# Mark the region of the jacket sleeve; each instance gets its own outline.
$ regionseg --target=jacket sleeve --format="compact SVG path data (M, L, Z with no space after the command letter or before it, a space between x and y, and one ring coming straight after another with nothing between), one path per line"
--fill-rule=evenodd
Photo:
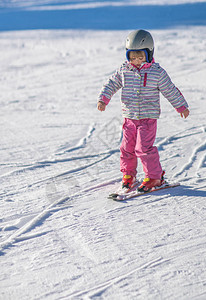
M121 88L122 88L122 79L121 70L119 69L113 74L103 86L98 97L98 101L102 101L103 102L107 105L111 99L114 94Z
M160 91L163 95L172 105L178 112L181 112L188 107L188 105L184 97L177 87L174 85L166 71L162 68L160 66L160 75L158 83L158 87Z

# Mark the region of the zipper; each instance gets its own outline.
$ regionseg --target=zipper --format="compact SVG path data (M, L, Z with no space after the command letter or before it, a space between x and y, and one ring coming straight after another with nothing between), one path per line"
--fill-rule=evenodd
M143 86L145 87L147 82L147 73L145 73L144 76L144 82Z

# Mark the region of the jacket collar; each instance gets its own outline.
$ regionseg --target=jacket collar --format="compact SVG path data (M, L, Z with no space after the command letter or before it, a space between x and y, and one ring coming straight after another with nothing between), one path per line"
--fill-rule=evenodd
M128 64L131 70L136 70L134 69L140 70L150 68L153 63L155 63L154 57L151 63L148 63L146 62L141 65L140 68L139 68L132 64L128 62Z

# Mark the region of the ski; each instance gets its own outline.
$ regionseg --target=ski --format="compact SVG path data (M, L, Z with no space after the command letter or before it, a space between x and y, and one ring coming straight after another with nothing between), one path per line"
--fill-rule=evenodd
M120 195L124 195L136 190L137 186L141 183L138 181L137 181L133 183L132 187L128 188L123 188L121 187L115 191L113 193L109 194L109 198L114 198Z
M117 201L122 201L130 199L136 197L148 194L153 192L158 191L165 189L172 188L179 186L180 186L180 183L178 182L165 182L164 184L158 187L154 187L150 190L146 192L139 192L137 189L129 191L126 193L116 193L110 194L108 198Z

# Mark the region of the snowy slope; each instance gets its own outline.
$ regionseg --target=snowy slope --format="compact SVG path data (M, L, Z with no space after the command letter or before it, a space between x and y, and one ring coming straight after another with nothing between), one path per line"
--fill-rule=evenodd
M1 1L0 6L0 30L14 30L49 29L81 29L90 30L129 30L137 27L151 29L160 29L173 28L178 26L206 25L205 15L206 7L206 1L182 0L169 1L165 0L129 1L74 1L45 1L41 0L37 1L13 1Z
M24 23L24 31L0 31L0 122L1 126L0 169L0 299L130 299L206 299L206 222L205 211L206 189L206 107L205 103L206 57L206 32L203 18L195 21L198 26L194 26L195 18L200 12L196 10L191 23L178 24L179 14L170 18L175 22L165 29L162 22L160 27L148 26L155 39L155 59L167 70L175 84L180 88L189 103L191 112L187 120L182 120L165 98L161 98L162 113L158 123L158 131L156 143L167 178L181 181L181 186L170 190L162 191L120 203L107 199L108 193L120 183L121 177L119 170L119 153L122 120L118 92L114 97L104 113L97 112L96 98L103 83L125 58L124 41L131 28L120 26L119 30L97 30L94 25L86 30L81 29L53 30L29 30ZM1 17L7 8L17 13L20 6L31 10L38 5L55 5L54 1L2 1ZM105 1L75 1L79 5L85 3L94 5L103 4L113 5ZM58 5L75 4L70 1L55 1ZM145 3L163 5L164 1L157 0ZM8 24L1 18L0 26L4 27ZM142 168L138 165L139 176L143 177ZM185 4L196 1L178 1ZM119 15L113 14L114 21ZM174 1L166 1L170 6ZM198 2L193 5L197 10ZM118 2L127 5L127 1Z

